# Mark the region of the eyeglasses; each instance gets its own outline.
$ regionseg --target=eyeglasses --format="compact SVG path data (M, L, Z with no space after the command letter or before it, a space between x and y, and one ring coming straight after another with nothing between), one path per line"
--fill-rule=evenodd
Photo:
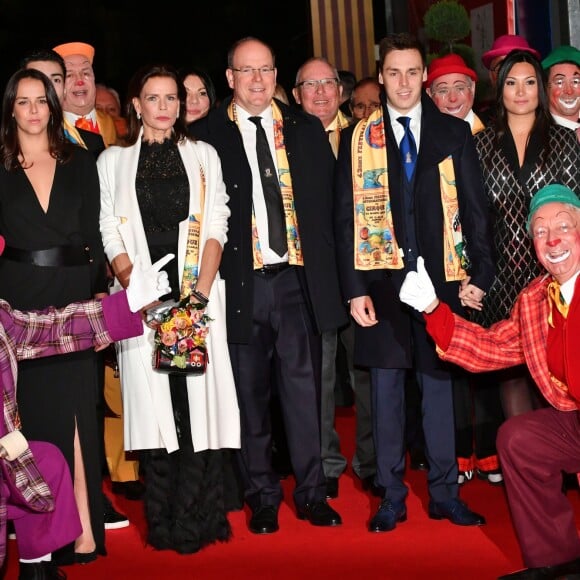
M451 91L455 91L457 95L463 96L467 91L471 90L471 86L466 84L456 84L450 87L442 87L437 89L433 91L433 94L443 99L449 98Z
M232 67L231 71L232 70L239 73L244 76L251 76L258 73L262 76L266 76L272 74L276 68L272 67L264 66L257 68L248 67L236 68Z
M339 80L335 78L325 78L318 80L307 80L297 83L295 87L302 87L303 90L307 92L315 92L320 86L324 91L328 88L335 88L339 85Z
M580 77L577 76L572 78L559 78L549 83L549 86L562 90L566 86L570 87L574 90L580 88Z
M549 228L545 226L539 226L531 229L531 237L534 239L545 239L549 234L553 237L559 237L564 236L576 230L577 224L567 220L562 220L552 228Z
M372 112L376 110L380 107L380 103L378 102L373 102L369 104L359 103L353 105L353 109L360 113L366 112L368 109L371 113Z

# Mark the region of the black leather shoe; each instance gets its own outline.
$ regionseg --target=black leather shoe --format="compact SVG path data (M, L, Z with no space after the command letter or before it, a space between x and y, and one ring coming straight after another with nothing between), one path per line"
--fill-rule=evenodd
M42 561L44 562L25 563L19 562L19 580L66 580L67 577L65 573L61 570L52 562Z
M299 519L308 520L312 525L319 526L337 526L342 524L341 516L324 500L323 500L309 504L297 509L297 515Z
M412 470L428 471L429 467L428 462L422 449L414 449L409 451L410 459L410 466Z
M531 568L527 568L516 572L499 577L498 580L552 580L556 579L561 580L580 580L580 559L576 559L568 562L551 566Z
M388 499L384 499L381 503L375 515L371 520L368 528L370 532L386 532L394 530L397 523L406 521L407 517L406 505L402 502L394 502Z
M457 498L444 502L438 502L430 501L428 512L429 518L437 520L447 519L456 525L469 526L478 526L483 525L487 522L484 517L470 510L464 502Z
M326 480L326 499L333 499L338 497L339 489L339 482L338 478L334 477L328 477Z
M102 494L103 498L104 518L104 526L106 530L123 528L129 526L129 520L125 515L115 510L111 502L104 492Z
M140 481L136 481L116 482L112 482L112 492L117 495L123 495L126 499L134 501L140 500L143 497L145 490L144 484Z
M254 510L249 523L249 530L256 534L271 534L279 530L278 519L278 508L275 506L268 506L260 506Z
M364 491L370 491L373 496L383 498L385 494L385 489L381 486L375 484L375 476L373 475L365 478L361 479L362 483L362 487Z

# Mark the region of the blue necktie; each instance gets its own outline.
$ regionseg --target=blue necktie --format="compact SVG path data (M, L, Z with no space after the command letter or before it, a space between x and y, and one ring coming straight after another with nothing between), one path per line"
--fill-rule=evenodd
M397 118L397 121L404 127L405 131L404 135L399 145L404 169L409 183L412 179L417 159L417 147L410 126L411 117L403 117L405 116Z

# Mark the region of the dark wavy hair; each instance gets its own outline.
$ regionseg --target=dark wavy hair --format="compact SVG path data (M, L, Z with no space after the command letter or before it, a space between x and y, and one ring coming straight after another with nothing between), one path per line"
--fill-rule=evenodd
M17 126L13 113L19 85L23 79L32 79L40 81L44 87L50 114L47 130L49 149L51 155L60 163L65 163L70 159L72 146L65 137L63 126L63 114L58 97L51 80L43 73L34 69L19 69L9 78L4 92L2 104L2 113L0 125L0 161L7 171L16 171L21 167L18 158L21 152Z
M533 67L537 83L538 93L538 105L532 132L539 132L543 146L542 163L549 157L549 130L554 123L549 110L549 102L547 94L545 73L539 60L530 52L522 50L515 50L510 52L500 65L498 73L496 91L496 118L495 122L496 144L498 145L501 140L509 129L508 117L510 113L506 110L503 100L504 87L508 76L515 64L522 63L528 63Z
M132 145L137 142L142 125L142 121L138 117L133 102L133 98L140 98L141 93L145 84L152 78L169 78L174 80L176 84L178 97L180 104L180 110L179 115L173 127L172 140L176 143L189 138L185 124L185 109L184 105L186 92L177 71L172 65L163 64L148 64L138 69L134 74L129 82L126 100L126 114L128 129L126 140L127 145Z
M186 78L191 75L194 75L200 78L207 92L210 103L210 110L214 107L217 101L215 86L211 78L205 70L195 67L184 67L179 70L179 81L183 84ZM181 104L185 107L185 102Z

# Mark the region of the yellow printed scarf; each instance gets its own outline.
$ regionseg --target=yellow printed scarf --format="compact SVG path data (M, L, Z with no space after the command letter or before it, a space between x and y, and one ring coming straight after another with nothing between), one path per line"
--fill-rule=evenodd
M288 260L291 265L304 265L297 218L295 207L290 170L285 148L283 129L283 119L281 110L273 100L272 103L275 148L279 182L282 195L285 214L288 249ZM254 263L254 269L260 269L263 265L263 261L256 224L254 211L252 211L252 236ZM232 100L228 109L229 118L238 124L235 102Z
M386 148L386 140L381 107L366 119L362 119L355 127L351 144L353 185L354 231L354 268L358 270L395 269L403 268L402 252L399 247L396 239L392 217L388 179Z
M441 200L444 217L443 232L445 281L459 281L465 279L467 275L465 270L471 266L467 255L460 222L455 175L452 156L448 157L439 163L440 183Z
M188 234L186 245L186 252L183 271L180 295L182 299L189 295L194 288L199 275L199 251L202 217L204 212L206 183L206 178L202 166L200 165L200 214L193 214L189 215Z
M401 250L397 242L393 224L388 181L388 167L386 151L386 136L382 108L378 108L366 119L361 120L355 128L351 146L352 162L354 222L354 267L359 270L400 269L404 267ZM466 278L465 269L469 267L460 225L455 176L452 157L450 156L439 164L441 201L444 214L444 222L442 226L444 239L444 259L445 276L447 281L457 281Z

